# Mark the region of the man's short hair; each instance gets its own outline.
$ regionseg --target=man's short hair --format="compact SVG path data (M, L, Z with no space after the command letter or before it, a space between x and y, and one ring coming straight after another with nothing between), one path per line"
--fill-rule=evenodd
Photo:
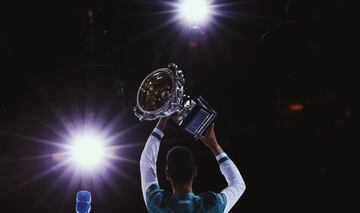
M190 149L184 146L175 146L167 153L167 157L166 161L168 172L169 177L175 185L176 184L182 184L190 182L193 176L194 162L194 158L193 154L190 150Z

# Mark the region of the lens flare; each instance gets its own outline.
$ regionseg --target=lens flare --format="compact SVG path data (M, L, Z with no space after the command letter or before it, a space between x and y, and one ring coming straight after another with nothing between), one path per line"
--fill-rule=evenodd
M184 0L179 3L178 8L179 15L181 19L185 21L187 23L194 26L201 24L202 24L208 20L211 13L211 8L209 2L206 0Z
M93 168L100 165L103 162L105 154L105 150L103 145L104 141L102 140L100 136L93 134L84 134L82 135L78 135L74 137L73 141L73 145L71 151L73 161L79 166L83 168Z

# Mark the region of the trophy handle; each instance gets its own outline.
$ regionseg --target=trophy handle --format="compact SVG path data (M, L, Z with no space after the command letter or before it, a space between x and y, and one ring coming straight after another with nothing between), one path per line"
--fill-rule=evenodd
M175 77L176 81L179 85L177 86L182 87L184 85L185 81L184 76L182 70L179 70L177 65L174 63L170 63L167 68L170 72L169 73Z
M178 67L175 63L171 63L168 65L168 69L175 73L178 69Z
M134 106L133 110L135 115L139 118L140 121L143 121L145 116L144 112L141 111L138 105L137 105L135 106Z

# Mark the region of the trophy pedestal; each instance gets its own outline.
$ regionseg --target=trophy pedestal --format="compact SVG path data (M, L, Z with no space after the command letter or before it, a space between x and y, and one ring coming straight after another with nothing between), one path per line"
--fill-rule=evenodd
M202 135L210 126L217 115L217 114L202 97L194 99L190 99L188 95L188 99L184 101L183 106L178 112L174 113L171 117L174 122L182 129L195 136L198 135Z

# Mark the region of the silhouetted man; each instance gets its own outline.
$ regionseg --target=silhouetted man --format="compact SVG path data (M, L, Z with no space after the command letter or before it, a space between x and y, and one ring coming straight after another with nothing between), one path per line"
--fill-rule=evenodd
M185 147L175 147L170 150L167 155L166 166L166 177L171 183L173 191L172 193L160 188L158 183L156 169L156 161L161 140L164 135L163 132L166 126L168 118L160 118L155 128L149 137L141 156L140 162L140 166L142 190L144 198L148 211L152 213L157 212L173 212L177 213L202 212L227 212L233 207L245 190L245 184L241 175L235 164L229 158L219 145L216 138L214 130L214 125L212 125L204 136L199 136L200 140L212 150L219 164L221 172L225 176L228 186L219 193L209 192L198 195L193 194L192 189L192 182L197 173L197 169L194 165L193 155L189 149Z

